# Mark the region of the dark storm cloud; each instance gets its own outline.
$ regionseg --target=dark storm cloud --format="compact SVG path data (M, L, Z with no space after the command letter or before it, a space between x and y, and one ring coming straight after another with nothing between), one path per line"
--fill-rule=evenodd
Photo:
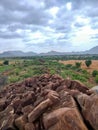
M18 11L16 10L21 11L26 11L30 10L30 6L29 8L28 5L23 4L23 2L19 0L0 0L0 5L5 9L8 11L8 10L13 11Z
M22 23L25 24L30 24L41 25L45 25L49 22L47 21L53 17L47 13L49 12L45 12L44 10L40 10L36 9L38 10L34 9L36 10L29 11L29 13L27 13L25 17L22 19Z
M27 5L22 3L18 0L1 0L0 3L0 24L8 24L6 23L10 24L14 22L15 23L30 24L39 24L37 25L47 23L47 19L48 19L51 17L47 15L49 15L48 12L47 13L44 9L40 8L33 7L33 5ZM39 2L38 4L40 4Z

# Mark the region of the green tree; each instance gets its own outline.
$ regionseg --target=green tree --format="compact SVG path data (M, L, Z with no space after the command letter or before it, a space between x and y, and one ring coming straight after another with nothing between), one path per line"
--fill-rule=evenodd
M86 66L89 67L90 67L90 66L92 63L92 61L90 60L86 60L85 63Z
M9 65L9 61L7 60L6 60L2 63L5 65Z

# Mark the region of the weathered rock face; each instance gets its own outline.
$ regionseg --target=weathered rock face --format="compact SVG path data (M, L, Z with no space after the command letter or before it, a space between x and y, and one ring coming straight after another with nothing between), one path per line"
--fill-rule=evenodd
M88 130L83 121L83 119L78 110L77 105L72 97L67 93L62 93L62 94L64 97L65 98L61 107L60 102L58 108L55 110L48 112L44 113L43 116L43 121L45 129L46 130L66 130L64 129L69 130Z
M80 115L77 109L78 108L69 108L66 107L62 108L55 110L52 112L51 112L45 116L44 117L43 121L44 123L45 129L48 130L66 130L64 129L69 130L88 130L84 123L83 124L83 120Z
M76 98L81 108L82 113L84 118L86 122L88 122L90 126L96 130L98 130L98 95L94 94L93 93L90 97L84 94L81 94L76 97Z
M96 93L98 94L98 86L96 86L91 89L91 90Z
M63 79L57 75L50 75L46 74L38 77L29 78L26 80L20 83L12 84L3 88L0 92L0 130L66 130L98 130L98 94L91 90L90 90L84 85L78 81L74 81L69 79Z

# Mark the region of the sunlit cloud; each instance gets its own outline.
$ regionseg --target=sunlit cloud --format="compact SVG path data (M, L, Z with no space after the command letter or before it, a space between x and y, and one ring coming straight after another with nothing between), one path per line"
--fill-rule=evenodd
M58 14L59 8L60 7L52 7L49 11L52 16L55 17L56 17L57 12Z
M71 10L72 8L72 4L73 3L70 2L66 3L66 6L67 10Z

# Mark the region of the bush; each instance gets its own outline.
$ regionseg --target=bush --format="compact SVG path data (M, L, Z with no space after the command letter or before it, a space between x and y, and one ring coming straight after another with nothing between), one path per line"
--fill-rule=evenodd
M9 65L9 61L7 60L6 60L2 63L5 65Z
M81 67L81 62L76 62L75 65L78 69L79 68Z
M70 68L75 71L77 70L77 67L74 65Z
M87 70L82 70L83 75L84 74L88 74Z
M67 68L71 68L72 66L72 64L68 64L64 66Z
M84 77L84 76L76 74L73 73L72 78L74 80L78 80L82 82L87 82L87 78Z
M33 76L30 74L25 74L24 73L23 78L27 78Z
M86 60L85 63L88 68L92 63L92 61L90 60Z
M20 77L16 77L13 76L9 77L9 83L14 83L19 81L20 79Z
M50 72L50 74L54 75L56 73L55 70L51 69Z
M95 80L96 83L98 83L98 75L96 75Z
M96 77L97 74L98 76L98 71L96 70L95 69L92 73L92 76L95 77Z

